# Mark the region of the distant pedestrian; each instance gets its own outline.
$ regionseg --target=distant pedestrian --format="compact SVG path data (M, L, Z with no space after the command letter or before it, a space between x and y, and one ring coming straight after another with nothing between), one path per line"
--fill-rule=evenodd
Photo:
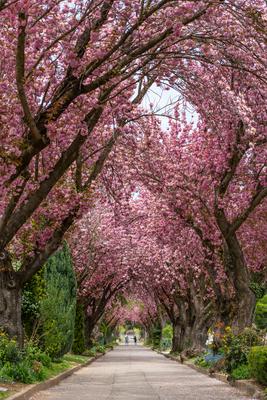
M129 338L127 334L125 336L125 345L128 345L129 343Z
M137 343L137 338L135 334L134 336L134 340L135 346Z

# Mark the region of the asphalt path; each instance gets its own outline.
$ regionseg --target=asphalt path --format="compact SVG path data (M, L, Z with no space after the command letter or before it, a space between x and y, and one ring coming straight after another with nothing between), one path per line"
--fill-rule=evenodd
M87 367L81 369L55 387L38 393L30 400L179 400L248 400L248 398L232 387L215 379L202 374L184 365L180 364L141 346L127 345L129 346L119 346Z

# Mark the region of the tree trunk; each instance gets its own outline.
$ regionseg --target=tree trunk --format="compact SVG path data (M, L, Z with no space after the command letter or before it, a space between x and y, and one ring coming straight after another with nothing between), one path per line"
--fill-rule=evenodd
M255 295L249 287L250 283L250 276L242 250L238 239L235 233L226 237L226 243L230 261L230 268L233 272L234 278L235 294L233 302L231 321L231 325L234 333L240 333L246 327L251 325L253 321L253 317L256 301Z
M253 320L253 316L256 300L254 293L250 290L250 275L243 252L240 242L235 231L231 225L227 220L225 213L222 209L217 209L215 214L218 225L224 239L224 260L225 272L232 283L234 287L235 291L230 309L231 309L232 314L229 319L234 333L239 333L246 327L251 325Z
M92 316L85 315L85 342L86 348L88 348L92 347L93 343L92 338L92 334L95 327L95 322L94 317L93 319Z
M172 347L171 352L174 353L179 353L181 350L181 326L179 325L178 324L176 320L175 323L172 324L173 331L172 342Z
M19 280L15 273L8 268L3 268L1 265L0 274L0 329L7 333L9 337L16 338L20 346L24 345L23 344L23 332L21 316L21 287L19 283Z
M208 337L208 330L209 328L212 324L206 317L201 315L195 322L193 326L191 327L189 335L190 347L192 350L201 352L205 347L206 342Z
M173 352L192 351L197 353L202 351L204 349L208 334L207 333L214 320L213 309L214 307L212 301L205 305L202 297L198 293L197 295L191 286L191 294L193 299L189 298L187 302L185 300L181 301L176 300L179 308L179 316L175 319L175 323L173 325L173 339L172 350Z

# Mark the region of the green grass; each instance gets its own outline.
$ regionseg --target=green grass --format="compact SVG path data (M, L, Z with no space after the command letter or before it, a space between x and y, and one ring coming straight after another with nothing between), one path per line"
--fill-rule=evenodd
M59 374L72 367L74 366L70 362L62 360L56 363L52 362L50 367L43 367L43 373L44 379L42 380L46 380L55 376Z
M76 363L83 364L87 362L90 357L79 355L71 354L67 354L63 356L63 360L70 362L74 362Z
M0 399L4 399L8 398L11 394L10 392L0 392Z
M46 380L60 374L61 373L71 368L76 364L84 364L89 358L85 356L69 354L67 354L63 356L63 358L58 362L52 362L50 367L43 367L44 375L44 380Z
M84 356L71 354L67 354L62 357L62 359L57 362L52 362L50 366L51 367L42 367L42 378L41 382L46 380L56 376L73 367L76 365L85 363L91 358ZM9 391L7 392L0 392L0 400L8 398L8 397L13 393ZM41 380L37 380L33 382L37 384Z

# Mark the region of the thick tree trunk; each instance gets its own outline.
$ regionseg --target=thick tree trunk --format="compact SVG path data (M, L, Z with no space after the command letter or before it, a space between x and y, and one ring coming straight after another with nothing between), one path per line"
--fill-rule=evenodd
M202 351L204 349L207 338L207 333L209 328L212 324L214 319L213 312L213 304L211 303L204 305L199 296L194 293L191 294L195 296L193 301L186 303L182 301L179 305L179 317L173 322L173 335L172 352L193 351L197 353Z
M21 317L21 287L16 273L7 268L6 269L2 267L0 270L0 329L7 333L9 337L16 338L20 346L24 345L23 344L23 333Z
M88 348L92 347L93 343L92 338L93 331L95 327L95 319L91 316L89 315L85 316L85 344L87 348Z
M182 325L173 326L172 352L178 353L186 350L199 352L203 350L205 346L205 343L207 339L207 327L196 324L192 326L180 326Z
M226 273L233 285L235 290L232 303L230 306L231 314L229 320L234 333L239 333L246 327L251 325L253 320L253 315L255 307L256 301L254 293L250 290L250 275L243 252L241 245L234 228L227 220L225 213L222 209L217 208L216 213L216 219L224 240L224 264Z
M195 322L193 326L191 327L188 335L189 337L190 349L201 352L205 348L205 344L207 340L208 336L208 330L209 328L212 324L212 322L208 320L205 316L200 316Z
M253 317L256 301L255 295L250 288L250 276L242 250L239 241L236 236L236 234L227 235L226 241L228 254L229 254L230 268L233 272L233 281L235 289L235 294L232 306L231 325L234 333L239 333L246 327L251 325L253 321Z
M182 333L182 329L178 322L174 322L176 323L173 323L173 330L172 347L171 352L174 353L178 353L183 350L182 349L181 343L181 339L183 335Z

